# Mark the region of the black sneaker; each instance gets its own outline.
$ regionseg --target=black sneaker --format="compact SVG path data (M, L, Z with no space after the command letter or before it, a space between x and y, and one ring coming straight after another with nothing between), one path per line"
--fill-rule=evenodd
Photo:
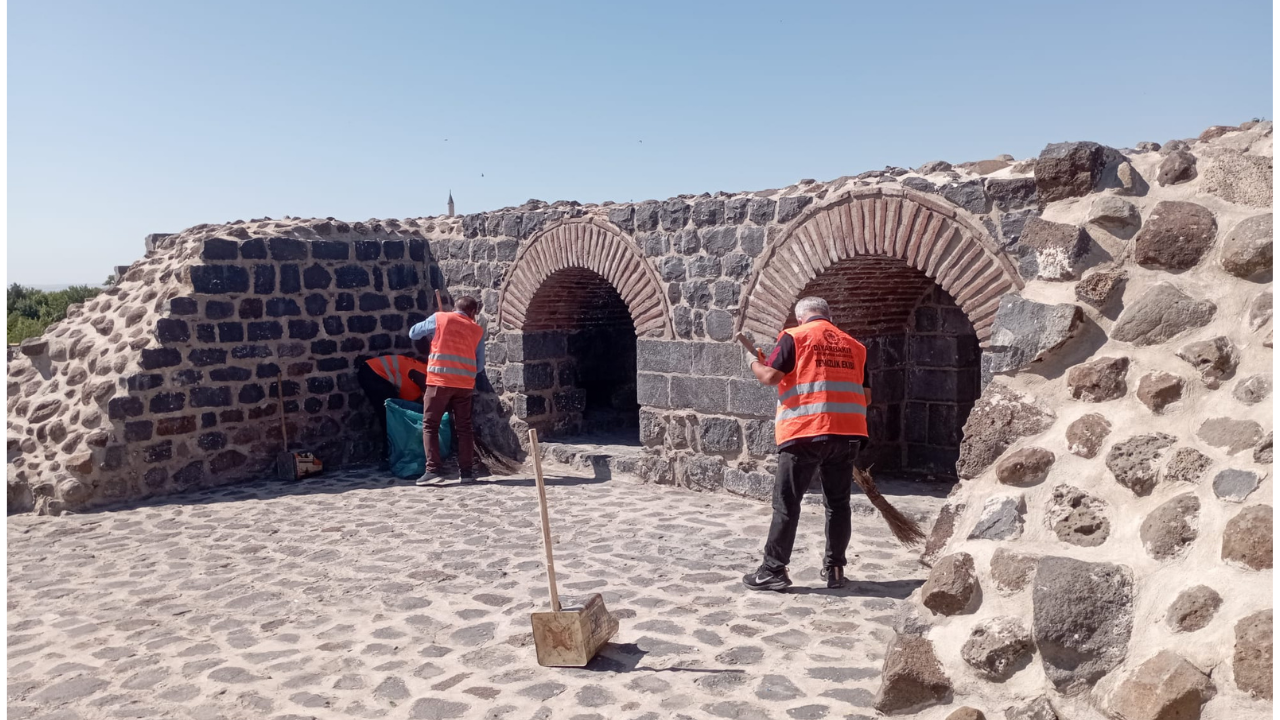
M837 566L829 566L823 568L820 574L821 578L826 580L828 588L836 589L844 587L846 583L846 579L843 571L843 567Z
M472 471L465 471L460 473L460 484L467 485L474 484L478 482L476 473Z
M754 590L763 590L782 591L792 585L785 569L777 571L768 570L762 565L759 569L743 577L743 584L748 588Z

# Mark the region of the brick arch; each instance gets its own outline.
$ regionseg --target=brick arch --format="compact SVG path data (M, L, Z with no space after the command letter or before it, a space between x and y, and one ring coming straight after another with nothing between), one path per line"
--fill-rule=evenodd
M967 213L943 200L902 188L866 188L843 193L827 203L811 208L794 222L762 252L748 285L738 328L752 333L760 340L771 340L783 327L801 291L814 279L838 262L866 256L894 257L917 269L943 288L970 319L982 345L987 346L1000 297L1024 286L1014 266Z
M674 338L668 303L657 275L634 245L617 227L596 218L567 220L548 228L535 236L521 249L500 291L498 318L499 327L520 332L524 329L530 304L536 292L553 274L572 268L590 270L606 280L620 295L628 308L638 336L657 338Z

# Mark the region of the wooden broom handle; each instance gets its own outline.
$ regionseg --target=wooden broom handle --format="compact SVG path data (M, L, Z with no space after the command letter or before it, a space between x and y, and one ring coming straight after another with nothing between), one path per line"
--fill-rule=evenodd
M540 461L540 454L536 429L530 428L529 433L531 449L534 461L536 485L538 492L543 541L546 557L548 580L552 607L554 612L560 612L561 608L556 583L553 559L552 546L544 481Z
M277 388L278 403L280 415L280 422L282 435L282 439L284 451L288 452L288 446L286 425L285 416L285 410L283 398L283 378L282 371L278 371Z

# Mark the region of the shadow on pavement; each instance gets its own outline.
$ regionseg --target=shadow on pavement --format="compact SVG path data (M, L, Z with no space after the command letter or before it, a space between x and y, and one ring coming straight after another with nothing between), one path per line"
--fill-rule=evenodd
M534 487L533 478L489 476L472 485L461 485L455 477L442 485L418 488L414 486L415 478L400 478L391 474L389 470L369 466L361 468L347 468L298 481L287 481L272 478L218 488L163 496L109 506L93 512L105 513L175 505L194 506L249 500L266 500L286 497L343 494L350 491L398 487L409 487L426 492L468 488L480 489L489 486L518 487ZM543 478L548 486L566 486L596 484L606 481L599 478L553 475Z
M835 597L874 597L898 599L904 599L925 582L922 578L910 580L876 581L849 581L844 588L833 589L824 587L801 587L793 586L785 592L793 594L808 594L827 595Z
M583 669L587 671L617 673L640 672L680 672L718 674L723 673L746 673L744 669L718 668L670 667L662 668L638 667L639 662L649 653L634 643L608 643Z

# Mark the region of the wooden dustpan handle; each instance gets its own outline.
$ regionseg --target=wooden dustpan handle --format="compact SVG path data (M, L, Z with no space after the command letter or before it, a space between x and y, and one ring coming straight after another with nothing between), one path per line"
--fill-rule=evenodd
M530 428L529 433L531 450L534 461L536 486L538 491L544 549L545 549L548 580L553 612L561 612L561 606L558 595L553 561L552 546L544 481L540 461L540 454L536 429Z

